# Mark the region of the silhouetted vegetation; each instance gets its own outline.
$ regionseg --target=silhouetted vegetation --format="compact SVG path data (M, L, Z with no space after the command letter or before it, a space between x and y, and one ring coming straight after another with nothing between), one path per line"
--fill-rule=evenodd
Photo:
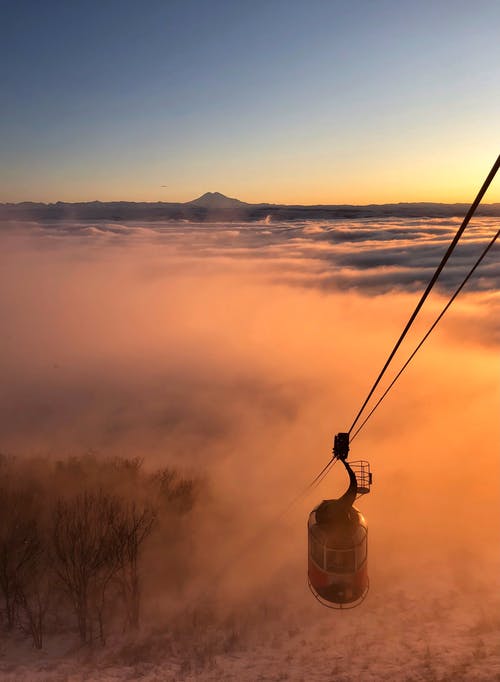
M57 461L40 458L24 460L0 456L0 586L2 626L7 634L18 630L31 638L34 647L42 649L45 633L73 630L83 645L99 641L103 646L109 633L139 629L144 576L144 554L148 550L150 563L164 565L166 578L164 586L168 594L168 575L177 562L181 576L187 555L182 551L183 537L182 530L196 502L200 487L199 479L184 478L172 469L146 473L140 459L102 458L91 454ZM165 551L165 541L173 548L173 556Z

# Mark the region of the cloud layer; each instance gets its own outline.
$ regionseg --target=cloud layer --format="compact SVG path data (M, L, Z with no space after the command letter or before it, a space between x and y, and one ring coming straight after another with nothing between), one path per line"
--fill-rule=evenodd
M284 594L290 619L301 613L301 623L328 628L325 646L332 645L330 615L320 617L304 583L306 514L320 498L341 494L346 481L337 469L312 496L305 498L279 522L271 522L329 459L332 434L347 428L415 302L416 295L457 225L452 221L426 224L390 220L377 223L218 225L17 224L2 228L0 259L0 313L4 326L1 338L0 450L17 454L51 453L55 457L88 451L144 458L145 466L172 465L205 473L212 487L213 505L200 520L199 572L191 596L207 588L207 577L229 564L218 589L232 603L266 604L271 595ZM385 642L406 629L404 609L411 609L416 625L411 631L412 651L401 657L410 663L425 650L425 638L436 620L439 603L454 605L453 619L441 622L441 634L455 661L463 654L455 639L467 609L480 590L486 616L493 619L498 558L490 538L498 536L499 469L498 380L498 264L493 252L468 293L461 297L356 442L352 457L370 459L376 475L373 493L359 503L369 521L372 592L362 614L338 626L347 641L356 627L371 624L362 641L372 646L380 674L391 669ZM466 271L495 226L491 220L477 222L455 262L448 285ZM398 357L400 363L446 300L439 292L429 302L421 322ZM258 534L250 553L240 555L239 547ZM253 632L265 628L262 615ZM239 624L246 606L234 616Z
M185 222L135 223L6 223L3 228L4 233L37 239L38 248L62 248L63 244L86 243L88 248L154 246L166 255L175 255L178 259L204 261L203 267L216 266L218 258L241 267L241 262L258 264L273 277L289 282L326 289L354 289L374 293L396 290L418 290L427 282L460 224L460 219L412 219L389 218L381 220L341 220L318 222L305 221L229 224L211 223L194 224ZM470 225L438 282L438 288L449 291L458 285L498 228L498 218L478 218ZM468 287L477 290L498 290L500 283L500 263L492 251Z

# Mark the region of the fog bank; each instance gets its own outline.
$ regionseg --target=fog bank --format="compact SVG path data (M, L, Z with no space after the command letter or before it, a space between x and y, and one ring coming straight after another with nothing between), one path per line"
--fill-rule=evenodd
M403 627L411 611L428 641L441 636L459 656L458 622L474 626L466 610L477 600L488 617L493 617L497 596L500 478L498 275L498 259L492 257L469 290L460 297L352 447L352 459L369 458L374 472L373 492L358 503L369 522L371 592L365 604L347 616L323 612L308 593L305 581L306 512L321 499L341 493L346 482L338 466L315 493L300 501L283 519L273 520L328 461L334 432L347 429L417 299L424 278L437 261L452 225L388 224L374 226L327 224L264 226L206 226L74 225L61 226L13 225L2 233L0 292L2 386L0 390L0 450L21 457L43 454L54 458L93 451L100 457L141 457L145 468L171 466L206 476L212 493L197 526L193 559L198 570L182 601L209 592L238 622L251 602L256 608L271 599L282 605L297 628L311 632L320 625L344 632L365 631L373 652ZM468 270L492 225L483 221L456 260L447 287ZM443 289L431 297L424 316L398 357L404 359L446 301ZM440 623L441 633L430 635L440 609L454 608L452 619ZM260 614L249 631L272 628Z

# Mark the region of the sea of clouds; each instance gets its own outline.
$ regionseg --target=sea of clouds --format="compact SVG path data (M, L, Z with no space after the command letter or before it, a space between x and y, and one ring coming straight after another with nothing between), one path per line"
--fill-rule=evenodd
M498 532L499 477L498 370L500 265L496 246L353 447L353 458L368 458L375 471L373 493L359 502L369 522L371 591L365 604L348 616L324 612L308 594L305 579L305 520L309 509L321 499L341 493L346 483L337 467L317 491L277 520L277 516L329 459L333 433L346 429L457 228L459 220L387 220L244 224L134 223L4 223L0 225L0 296L2 385L0 391L0 450L6 454L62 457L90 452L143 458L145 466L171 465L206 475L213 490L213 505L201 519L195 550L200 569L187 601L201 594L219 595L237 628L245 622L251 632L240 652L213 653L212 668L192 673L192 679L368 679L461 679L488 679L484 655L499 664L493 636L497 624ZM402 363L498 228L498 220L484 217L471 225L410 338L396 360Z

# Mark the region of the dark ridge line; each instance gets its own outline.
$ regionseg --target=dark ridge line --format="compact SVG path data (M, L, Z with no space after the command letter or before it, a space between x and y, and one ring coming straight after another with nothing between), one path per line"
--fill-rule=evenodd
M461 217L469 205L465 203L409 202L357 205L346 204L328 205L251 204L227 197L217 192L208 192L191 202L134 202L122 201L56 202L52 203L36 202L0 203L0 220L112 220L116 221L139 220L186 220L190 222L231 221L257 221L267 219L281 221L316 219L346 219L388 217L415 218L438 218ZM500 217L500 203L482 204L477 213L482 216Z

